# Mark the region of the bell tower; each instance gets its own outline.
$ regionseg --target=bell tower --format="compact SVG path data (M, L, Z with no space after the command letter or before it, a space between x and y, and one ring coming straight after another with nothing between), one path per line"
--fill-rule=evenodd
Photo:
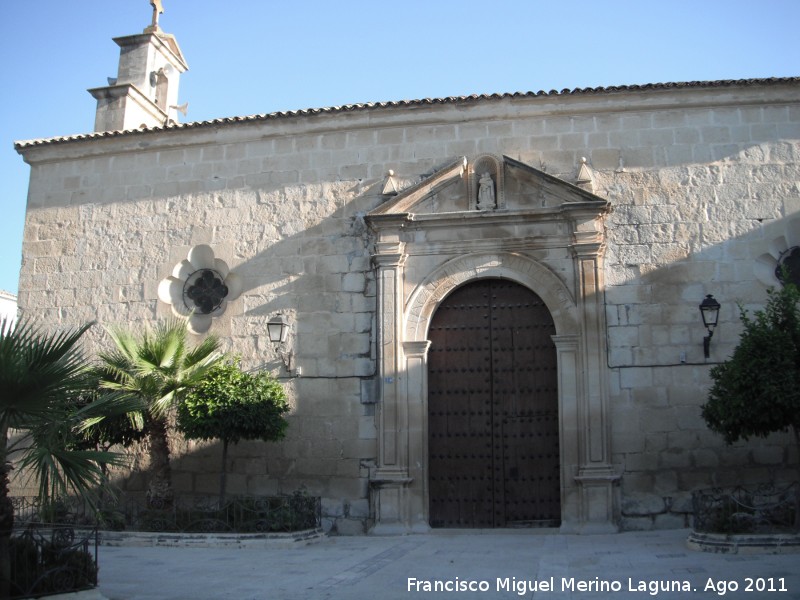
M189 69L173 35L165 33L159 26L159 17L164 12L161 0L151 0L153 15L151 23L139 34L114 38L120 49L120 57L117 78L109 78L109 85L88 90L97 101L95 131L114 131L163 126L178 121L178 93L180 74Z

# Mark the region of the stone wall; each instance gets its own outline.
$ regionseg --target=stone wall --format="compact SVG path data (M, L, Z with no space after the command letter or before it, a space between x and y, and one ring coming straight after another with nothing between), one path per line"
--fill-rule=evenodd
M800 203L800 89L796 83L630 91L481 100L322 112L17 146L32 168L19 297L22 312L55 327L97 319L87 339L90 353L108 343L101 326L126 322L136 327L171 313L157 298L157 285L194 244L207 244L244 279L244 292L211 327L230 351L241 356L244 368L268 368L285 377L279 357L265 335L267 320L281 310L295 319L294 346L302 377L285 379L293 408L287 439L278 444L242 443L233 451L230 493L288 493L301 486L322 498L328 526L351 534L369 524L368 479L377 454L375 425L376 303L370 241L362 216L386 200L382 190L388 170L414 181L455 156L505 155L573 182L582 156L591 168L595 193L611 202L605 268L613 461L622 470L621 505L624 527L677 526L684 522L686 496L693 488L726 483L739 476L749 480L786 476L788 462L797 460L782 436L728 448L705 428L699 413L708 381L698 306L705 294L712 293L724 305L709 364L724 359L737 342L737 301L755 307L764 301L766 285L755 277L755 261L782 237ZM175 481L185 492L214 492L218 446L176 442ZM409 294L444 258L431 255L417 262L404 283ZM125 485L141 490L141 478L134 476ZM567 268L557 276L573 277Z
M766 285L755 275L759 257L771 250L775 254L800 242L793 232L800 194L797 106L751 106L653 114L652 121L665 146L653 148L658 170L602 173L600 187L613 199L614 211L610 218L606 300L612 393L614 457L625 473L622 482L623 527L676 526L690 510L689 491L697 488L793 479L789 465L798 459L788 434L727 447L707 429L699 413L709 381L707 364L725 360L740 336L739 305L752 310L764 304ZM703 359L704 330L697 307L705 294L713 294L722 304L720 323L711 341L711 359Z

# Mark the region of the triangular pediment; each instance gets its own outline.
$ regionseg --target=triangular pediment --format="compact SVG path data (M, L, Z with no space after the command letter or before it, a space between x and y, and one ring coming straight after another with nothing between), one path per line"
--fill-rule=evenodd
M433 216L438 214L451 216L455 213L479 213L554 210L566 204L587 203L606 206L608 202L590 191L506 156L483 155L471 161L464 157L454 159L415 179L402 180L391 173L384 186L385 191L394 196L371 212L370 216L407 214Z
M398 192L394 197L372 211L370 215L380 215L418 213L424 207L430 208L437 196L448 188L452 187L459 188L463 180L463 176L467 167L467 161L465 157L460 157L434 169L431 173L421 176L418 182L414 183ZM407 181L397 180L395 185L394 174L390 173L385 189L393 189L404 184L408 185ZM457 190L452 190L450 195Z

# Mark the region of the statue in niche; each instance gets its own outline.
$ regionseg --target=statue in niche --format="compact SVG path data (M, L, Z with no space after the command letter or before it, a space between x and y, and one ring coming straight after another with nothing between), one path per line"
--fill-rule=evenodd
M494 183L489 172L485 172L480 176L479 183L477 210L492 210L496 207Z

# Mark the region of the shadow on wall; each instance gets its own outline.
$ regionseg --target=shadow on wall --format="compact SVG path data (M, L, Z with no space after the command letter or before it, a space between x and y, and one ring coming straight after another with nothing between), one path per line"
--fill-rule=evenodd
M345 468L351 461L332 455L325 459L317 458L317 450L312 443L292 436L293 424L291 419L284 442L243 441L229 448L226 494L229 499L238 496L289 496L296 492L322 498L323 528L344 533L365 533L369 517L369 506L366 494L370 465L356 464L356 473L347 473ZM176 501L183 506L192 506L196 501L205 505L209 502L215 503L219 498L222 449L220 441L197 442L185 440L172 428L170 432L172 483ZM120 503L123 508L133 501L140 509L146 507L146 494L151 475L148 459L147 440L135 445L126 451L131 459L131 469L112 469L111 474L112 487L119 492ZM15 495L35 496L35 491L16 486ZM336 441L320 439L317 446L330 448Z
M292 405L286 439L276 442L243 441L229 450L228 494L259 495L289 494L300 489L323 499L323 524L342 532L363 532L369 517L368 478L377 454L374 423L374 389L375 355L373 331L375 308L374 281L365 227L361 215L380 201L374 187L347 182L326 191L332 197L323 197L323 186L303 186L298 190L277 190L272 198L258 192L250 215L254 222L263 223L263 230L252 241L239 234L234 226L216 229L217 247L228 248L237 258L249 250L252 242L264 250L232 267L243 279L243 293L211 327L211 332L221 337L228 348L242 355L244 369L267 369L280 377ZM184 441L177 433L173 437L173 481L177 494L217 495L222 444ZM291 314L294 328L291 342L295 363L303 369L303 377L291 378L266 333L266 323L277 313ZM146 468L118 476L118 486L127 494L143 497L149 477ZM263 210L266 214L288 204L305 218L280 222L265 217L256 220L253 213ZM232 219L241 206L233 201L219 221ZM140 447L134 454L138 465L145 465L146 455ZM159 306L158 313L168 313L167 307Z
M710 384L709 367L727 359L737 345L741 331L739 306L751 311L764 307L768 287L779 285L774 269L789 249L800 244L800 203L793 177L768 179L764 174L775 170L772 164L756 168L741 157L730 157L730 163L634 174L637 184L623 191L610 177L605 185L619 191L609 223L609 245L606 261L606 296L611 392L612 459L623 470L622 493L623 527L631 529L661 525L679 526L691 507L690 491L694 489L741 484L792 481L795 476L796 450L789 432L727 446L720 435L710 432L700 414ZM703 356L703 338L707 335L698 306L708 293L721 303L719 323L711 340L709 360ZM665 186L673 186L673 192L664 194Z
M47 197L48 207L61 212L63 226L37 224L34 205L28 219L41 241L59 244L58 272L35 280L33 258L26 257L29 280L19 298L22 305L33 294L52 295L54 300L44 316L52 324L97 319L102 323L141 323L169 314L169 308L155 300L157 284L192 245L207 243L244 279L243 294L210 329L243 356L243 367L281 369L281 362L266 337L266 323L276 312L293 312L296 359L305 374L287 385L293 407L287 439L280 443L245 442L232 454L231 489L293 491L294 482L330 501L329 513L344 512L344 498L366 499L369 465L376 455L372 377L375 372L375 286L366 231L360 216L381 203L380 182L368 178L300 185L298 174L260 173L265 182L245 185L221 157L209 162L210 184L188 181L171 183L166 194L156 185L125 179L140 161L156 160L157 152L91 158L101 172L118 171L121 192L84 190ZM708 164L697 164L698 142L587 152L581 149L558 154L565 174L583 153L595 162L595 190L612 202L606 263L606 294L614 460L624 468L623 494L671 495L724 481L745 469L756 476L781 473L791 458L779 439L728 448L706 429L699 416L709 369L702 357L703 330L696 307L706 294L713 294L724 305L712 345L712 361L722 360L736 344L739 329L735 301L758 307L766 297L755 270L760 258L797 238L787 233L786 215L797 209L785 199L799 196L791 181L800 180L790 163L798 151L795 144L732 143L706 147ZM218 444L199 447L187 445L175 457L176 484L193 491L214 488L219 459ZM443 161L441 156L397 160L414 175ZM547 152L497 148L528 164L542 166ZM95 348L105 344L100 327L89 333ZM81 280L92 301L77 296L75 280ZM140 485L135 473L122 486L132 490ZM579 134L583 121L576 119L571 129Z

